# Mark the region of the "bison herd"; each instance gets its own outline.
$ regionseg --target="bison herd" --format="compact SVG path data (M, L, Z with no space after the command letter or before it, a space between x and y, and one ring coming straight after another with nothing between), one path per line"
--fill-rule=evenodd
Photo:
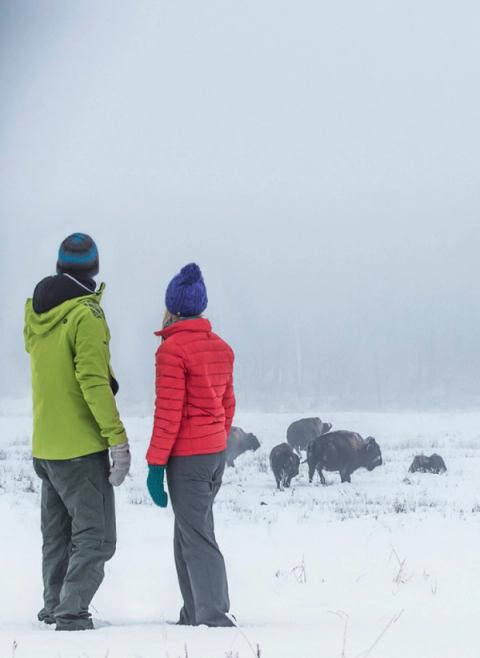
M333 424L322 422L320 418L302 418L294 422L287 428L287 442L275 446L270 453L269 462L278 489L288 488L293 478L299 474L300 464L307 463L309 479L311 484L316 470L322 484L326 484L323 471L338 472L342 482L351 482L351 474L359 468L365 468L370 472L383 463L380 447L374 438L370 436L364 439L356 432L341 430L331 431ZM256 451L260 446L260 442L254 434L244 432L240 427L232 427L227 443L226 464L232 468L236 459L247 450ZM442 457L433 453L430 457L419 455L415 457L408 471L439 474L447 471ZM306 458L302 461L302 452L306 453Z

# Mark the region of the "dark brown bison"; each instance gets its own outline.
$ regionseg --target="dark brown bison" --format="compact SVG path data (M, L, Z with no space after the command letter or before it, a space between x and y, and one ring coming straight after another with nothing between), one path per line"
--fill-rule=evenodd
M288 488L293 477L297 476L299 472L300 457L295 453L290 445L285 442L274 447L270 454L270 465L276 481L278 490L284 487Z
M360 467L364 467L371 471L382 464L382 457L380 448L376 441L373 437L368 437L364 440L359 434L348 431L336 431L325 434L313 440L309 445L307 453L307 460L309 467L309 479L311 483L316 469L318 471L322 484L326 484L322 471L339 471L342 482L350 482L352 473Z
M227 466L233 467L235 459L246 451L249 450L255 451L260 447L260 443L254 434L244 432L240 427L232 427L227 440L226 459Z
M415 456L409 470L412 473L417 472L438 474L446 472L447 468L443 459L440 455L434 453L430 456L420 455Z
M311 418L304 418L294 422L287 428L287 442L299 455L301 450L306 451L310 442L321 435L330 431L332 426L331 423L323 423L320 418L316 417Z

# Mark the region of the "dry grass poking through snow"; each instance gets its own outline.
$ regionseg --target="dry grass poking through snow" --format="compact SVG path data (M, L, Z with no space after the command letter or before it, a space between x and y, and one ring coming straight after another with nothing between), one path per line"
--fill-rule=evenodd
M351 484L341 484L337 473L326 473L327 486L308 483L306 463L289 491L278 491L267 462L271 447L285 440L287 425L304 414L237 414L236 424L256 434L262 443L260 450L239 457L234 469L227 469L215 509L217 535L227 562L234 611L241 623L240 630L183 629L164 622L176 619L180 602L172 558L172 511L154 508L145 487L146 467L144 457L151 427L150 418L128 418L126 422L133 453L132 474L116 493L119 540L117 554L107 566L107 577L94 602L97 617L110 620L93 633L82 635L81 645L72 650L71 639L58 637L34 621L41 593L39 512L40 484L33 471L30 454L30 419L0 417L0 558L11 574L0 587L0 656L19 658L77 658L134 658L319 658L478 658L471 636L480 606L480 567L477 542L480 531L480 414L319 414L336 429L349 429L375 436L383 451L384 465L370 473L362 469L353 474ZM449 470L445 475L407 474L414 454L441 453Z

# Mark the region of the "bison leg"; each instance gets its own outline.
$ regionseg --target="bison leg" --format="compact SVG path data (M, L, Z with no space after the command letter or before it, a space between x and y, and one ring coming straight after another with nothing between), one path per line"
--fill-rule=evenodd
M280 491L281 485L281 473L280 473L274 469L273 472L277 486L277 490L278 488Z
M316 469L316 465L312 462L310 460L309 465L309 482L312 483L314 474Z
M326 483L326 481L321 468L317 468L320 479L322 485L325 485Z
M341 483L346 482L350 483L351 481L350 473L347 471L340 471Z

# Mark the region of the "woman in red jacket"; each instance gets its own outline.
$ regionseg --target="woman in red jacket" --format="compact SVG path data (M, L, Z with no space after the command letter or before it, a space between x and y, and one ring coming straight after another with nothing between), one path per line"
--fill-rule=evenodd
M225 563L214 535L213 503L221 485L225 464L226 440L231 428L235 407L232 378L234 355L229 345L213 332L209 321L201 316L208 303L206 288L199 267L193 263L184 267L171 281L166 292L166 310L162 331L156 332L163 340L156 354L156 396L153 432L147 455L149 470L147 484L150 495L157 505L165 507L169 501L164 489L164 475L166 470L170 497L175 517L174 536L174 554L179 583L184 602L178 623L187 625L232 626Z

